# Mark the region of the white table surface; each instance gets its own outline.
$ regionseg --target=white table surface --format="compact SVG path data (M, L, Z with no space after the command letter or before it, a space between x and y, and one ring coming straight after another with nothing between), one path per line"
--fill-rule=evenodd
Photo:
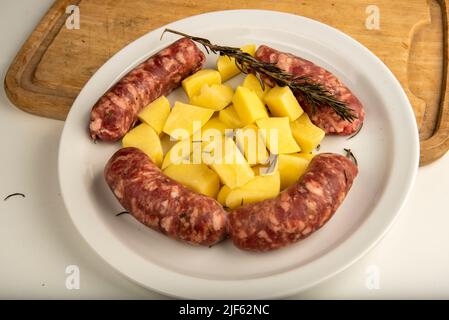
M0 145L2 150L0 160L0 253L0 298L60 298L67 299L114 298L159 299L165 297L136 285L112 269L86 244L72 224L63 204L58 185L57 168L58 145L64 122L30 115L14 107L1 89L0 100ZM449 154L435 163L420 169L413 190L398 219L388 234L369 254L341 273L309 290L293 297L310 299L321 298L449 298ZM3 80L10 63L21 46L53 1L49 0L0 0L0 71ZM65 285L67 275L65 271L68 265L78 265L80 272L80 290L68 290ZM373 277L372 269L379 270L379 289L369 289L366 283ZM26 193L26 198L12 198L7 201L1 201L5 196L14 192Z

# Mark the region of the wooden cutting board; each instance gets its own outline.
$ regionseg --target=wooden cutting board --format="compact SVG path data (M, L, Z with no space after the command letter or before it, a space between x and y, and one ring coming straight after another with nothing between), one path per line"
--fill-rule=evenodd
M447 71L448 48L447 35L448 8L445 0L376 0L374 4L379 8L379 29L368 29L365 24L373 12L369 6L374 2L370 0L284 0L278 1L266 0L222 1L156 0L106 0L57 0L50 9L22 47L9 69L5 79L5 90L11 101L18 107L32 114L64 120L73 101L85 83L98 68L116 52L140 36L167 23L189 16L211 11L248 8L276 10L309 17L337 28L361 42L386 63L400 81L412 104L420 131L421 147L421 165L429 163L441 157L449 148L449 117ZM65 22L69 15L66 11L68 5L78 5L80 12L80 29L67 29Z

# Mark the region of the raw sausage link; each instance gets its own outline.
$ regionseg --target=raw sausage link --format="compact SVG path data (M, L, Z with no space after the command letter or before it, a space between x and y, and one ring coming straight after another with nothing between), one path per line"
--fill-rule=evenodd
M98 139L106 141L115 141L123 137L130 129L135 122L139 111L148 104L162 95L166 95L179 86L182 80L200 69L205 61L205 56L190 39L182 38L159 52L138 66L125 76L104 94L92 108L89 128L92 139Z
M352 92L333 74L309 61L290 54L281 52L267 46L261 45L256 52L256 58L262 61L276 64L279 68L296 76L308 76L312 81L322 85L333 95L353 110L353 114L358 117L351 122L341 119L329 106L318 106L315 114L311 106L298 92L294 92L299 102L311 119L313 123L321 128L328 134L349 135L357 131L364 121L365 113L362 104ZM270 85L274 84L272 80L264 78Z
M282 192L275 198L243 206L230 213L228 217L230 236L236 246L243 250L258 251L267 251L288 245L308 236L326 223L332 216L344 199L352 184L358 172L356 165L346 157L336 154L324 153L315 156L311 162L307 171L299 181L289 188Z
M140 222L153 229L161 232L175 239L184 241L191 244L197 244L210 246L222 240L226 234L226 214L223 208L216 200L190 190L164 175L158 167L152 163L148 156L138 149L134 148L123 148L116 152L106 165L104 172L107 183L123 207L127 210Z

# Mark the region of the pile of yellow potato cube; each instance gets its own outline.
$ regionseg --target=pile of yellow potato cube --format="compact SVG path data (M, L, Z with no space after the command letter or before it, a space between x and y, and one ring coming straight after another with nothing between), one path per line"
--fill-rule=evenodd
M189 100L189 104L177 101L172 108L167 98L163 96L154 101L142 110L138 116L141 123L126 134L122 141L124 147L136 147L145 152L166 175L195 191L217 199L223 206L232 209L244 204L275 197L282 190L296 182L306 170L316 148L324 136L324 131L313 124L305 113L288 87L263 88L257 78L251 74L247 74L242 84L235 89L223 82L241 73L233 60L225 56L220 56L217 62L217 70L203 69L183 80L182 86ZM250 45L240 48L253 56L256 45Z

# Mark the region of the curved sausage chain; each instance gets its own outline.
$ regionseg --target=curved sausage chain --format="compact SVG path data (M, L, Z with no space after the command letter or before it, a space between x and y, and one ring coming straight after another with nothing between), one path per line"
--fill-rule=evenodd
M224 239L228 231L235 245L241 249L255 251L266 251L282 247L295 242L309 235L325 224L332 216L347 194L357 173L357 167L351 160L341 155L326 153L315 156L303 177L295 184L279 194L276 198L242 206L227 215L224 209L216 200L190 190L163 174L159 168L153 164L146 154L135 148L122 148L114 154L105 167L104 173L107 183L120 203L140 222L175 239L189 243L210 246Z
M168 94L180 85L182 80L200 69L205 61L205 56L191 39L181 38L145 61L136 67L108 90L97 102L92 108L89 127L90 135L93 140L116 141L122 138L131 128L137 119L137 115L145 106L159 97Z
M140 64L109 89L97 102L92 108L89 127L90 135L93 140L116 141L123 137L130 129L136 121L138 113L148 104L163 95L167 95L174 89L179 86L182 80L200 69L204 64L206 58L192 40L197 41L213 50L232 50L228 54L232 54L242 58L247 63L253 63L247 67L243 62L239 67L242 71L249 72L258 63L256 59L243 53L240 49L213 45L206 39L190 36L171 30L166 30L187 36L180 39ZM307 60L262 45L257 49L256 56L260 63L264 63L263 71L270 66L281 73L281 77L291 76L295 79L305 78L309 81L296 83L299 89L295 91L296 97L315 124L321 128L328 134L349 135L357 131L363 122L365 113L362 105L352 92L331 73ZM272 70L265 75L261 74L262 78L270 85L278 83L280 79L273 79L276 73ZM341 116L350 111L351 117ZM322 105L317 105L319 101L323 101Z

